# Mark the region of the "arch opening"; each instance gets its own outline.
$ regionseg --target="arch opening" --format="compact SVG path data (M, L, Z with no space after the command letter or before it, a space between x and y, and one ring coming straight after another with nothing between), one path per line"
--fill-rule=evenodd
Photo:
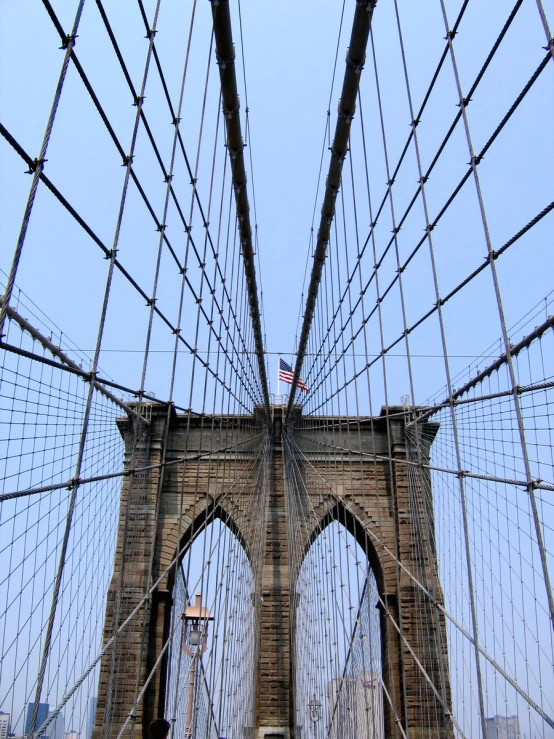
M172 602L165 697L165 714L173 723L173 736L184 736L189 729L192 736L214 739L222 736L239 739L253 722L254 671L258 626L254 605L255 576L243 542L237 535L231 520L221 510L214 510L208 524L190 535L191 542L185 551L172 585ZM194 646L190 633L194 624L182 614L196 604L196 596L201 594L201 605L214 620L200 619L199 630L202 634L200 646Z
M295 595L296 605L294 621L295 678L295 715L297 735L306 737L357 738L379 739L384 736L381 615L378 609L381 574L375 554L367 544L363 547L358 539L355 520L340 519L330 512L311 537L296 579Z

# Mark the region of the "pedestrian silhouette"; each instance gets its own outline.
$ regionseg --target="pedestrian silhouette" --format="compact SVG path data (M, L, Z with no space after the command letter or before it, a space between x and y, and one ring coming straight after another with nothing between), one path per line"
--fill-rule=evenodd
M159 718L151 722L149 729L151 739L166 739L169 733L171 726L170 722L162 718Z

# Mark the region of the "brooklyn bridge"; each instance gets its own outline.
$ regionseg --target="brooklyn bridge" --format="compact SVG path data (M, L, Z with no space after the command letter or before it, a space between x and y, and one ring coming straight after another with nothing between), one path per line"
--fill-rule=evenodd
M0 234L0 473L0 739L149 739L153 720L166 719L170 739L408 739L438 738L527 739L554 738L554 135L554 5L551 0L459 0L248 3L244 0L41 0L0 6Z

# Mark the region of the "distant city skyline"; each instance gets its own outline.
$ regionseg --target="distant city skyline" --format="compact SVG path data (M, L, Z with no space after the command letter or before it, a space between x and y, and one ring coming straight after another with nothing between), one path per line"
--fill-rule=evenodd
M10 732L10 714L0 711L0 739L7 739Z
M354 736L358 739L384 739L383 702L383 692L380 672L365 672L352 675L347 675L342 678L331 681L327 686L328 702L328 739L340 739L344 736Z
M61 711L56 714L56 716L48 727L46 735L47 739L63 739L65 731L65 720L63 715ZM54 711L50 711L49 718L53 715Z
M50 704L46 703L39 703L38 708L35 726L35 731L47 720L50 710ZM27 702L27 709L24 733L25 737L30 733L31 723L33 713L35 704L34 702Z
M92 735L94 727L94 721L97 703L97 696L90 696L88 703L88 707L87 730L86 739L92 739Z
M486 739L520 739L520 735L519 719L517 715L505 716L496 715L496 716L486 718Z

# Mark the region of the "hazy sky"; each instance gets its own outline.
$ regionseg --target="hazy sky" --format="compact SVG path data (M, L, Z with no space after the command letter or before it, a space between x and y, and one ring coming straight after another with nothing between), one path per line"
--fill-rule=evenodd
M317 230L321 196L316 184L323 151L323 184L329 160L325 135L328 108L333 131L353 10L351 2L345 5L342 35L338 35L343 5L329 0L282 1L277 5L245 2L241 10L247 88L244 92L238 6L231 4L243 120L247 101L251 119L248 155L252 154L254 181L248 181L251 206L255 203L258 231L267 349L288 353L293 351L306 266L311 269L310 238L314 210ZM106 265L99 250L41 185L16 282L82 349L93 349ZM551 68L540 78L480 168L493 246L499 247L550 202L549 185L553 156L549 122L554 118ZM111 246L124 172L120 159L74 69L70 66L44 170L107 245ZM1 120L33 158L38 152L63 54L54 28L42 6L26 0L1 4ZM525 1L468 109L476 149L484 143L543 58L545 39L536 4ZM128 150L135 108L94 3L86 2L75 50L124 147ZM535 267L549 259L552 228L547 218L498 263L508 326L552 289L549 270ZM390 159L393 168L408 135L410 121L392 2L381 2L375 12L374 33ZM471 181L435 233L439 275L443 293L479 265L487 252ZM491 279L488 275L473 284L447 316L449 345L455 370L462 368L500 336ZM419 106L444 46L444 27L438 0L399 4L415 109ZM455 40L462 84L469 88L511 9L511 3L500 1L470 4ZM181 126L191 161L195 158L200 106L209 52L211 15L208 1L197 6ZM1 140L1 269L8 271L30 182L19 157ZM158 233L131 186L118 255L148 293ZM174 1L161 3L156 42L174 104L177 100L190 19L190 6ZM147 312L125 284L115 283L103 348L142 350ZM458 98L450 64L445 64L419 127L423 162L428 164L457 111ZM135 85L140 86L147 45L136 4L111 2L108 13ZM427 185L432 217L439 210L469 162L461 122ZM361 81L368 134L373 200L379 204L387 188L370 53ZM156 71L150 71L144 108L165 161L169 158L172 130ZM421 261L406 277L408 322L414 321L435 302L428 264ZM206 204L219 80L212 63L198 188ZM165 190L158 166L140 129L134 165L159 213ZM417 400L422 401L444 383L440 360L415 359L420 379ZM107 372L137 386L137 358L104 353L100 362ZM396 185L396 209L401 212L419 178L412 153ZM436 333L414 337L414 353L434 355L442 350ZM402 247L407 254L425 228L421 214L404 228ZM53 4L65 29L70 29L76 3L62 0ZM182 167L174 178L186 212L190 198ZM182 250L183 232L171 216L167 232ZM390 235L390 215L384 214L378 249ZM446 3L451 25L462 3ZM363 212L360 227L362 241L368 234L369 216ZM175 314L175 294L167 290L167 311ZM276 357L270 357L270 376L274 392ZM173 345L159 330L159 349ZM332 95L331 80L338 46L337 74ZM393 397L409 391L403 379ZM150 382L163 396L164 383ZM21 43L19 28L32 43ZM154 2L144 6L152 14Z
M263 287L264 324L269 352L283 352L291 362L306 271L311 269L311 228L317 229L329 156L327 122L333 132L354 4L328 0L283 0L274 4L242 0L242 49L238 2L231 2L244 135L246 105L249 110L247 155L252 223L258 226L259 285ZM45 332L55 334L54 324L82 350L94 349L107 266L101 251L44 187L40 185L17 276L17 284L53 322L41 319ZM553 200L552 174L554 163L554 65L548 64L478 167L492 249L499 249ZM112 246L125 171L121 159L73 65L69 66L44 171L108 248ZM42 4L32 0L0 1L0 120L32 158L37 157L64 54L59 36ZM498 51L467 107L474 150L480 151L546 55L546 38L536 0L524 0ZM195 162L205 80L210 61L204 126L198 172L198 190L205 208L209 198L211 161L215 150L215 181L221 183L226 153L221 125L216 134L219 105L219 80L211 42L211 10L208 0L197 1L180 127L191 163ZM348 234L334 237L335 269L354 264L357 246L353 228L355 190L360 242L368 240L371 220L365 182L360 125L363 110L373 213L386 194L387 178L373 55L370 46L352 136L352 189L348 159L343 190ZM552 212L496 261L506 325L510 328L537 304L545 304L508 337L516 343L552 310ZM444 307L445 331L454 376L490 346L488 355L470 369L483 368L503 351L497 301L488 269ZM125 152L129 150L136 109L94 1L86 0L75 50ZM487 248L480 205L471 177L433 233L440 296L445 295L486 260ZM394 169L409 134L411 122L393 0L380 0L374 15L374 46L390 167ZM117 273L114 279L100 362L102 369L123 384L138 388L148 313L144 302ZM440 0L398 3L414 109L418 111L446 42ZM454 41L463 94L473 83L514 4L511 0L475 0L469 4ZM149 295L160 234L131 183L118 242L118 258ZM31 181L22 159L0 138L0 269L9 272ZM155 40L173 105L178 100L191 17L191 2L163 0ZM426 169L460 107L452 66L447 58L417 129L422 162ZM421 403L445 385L440 331L435 315L411 335L415 384L414 401ZM148 44L138 5L130 0L104 2L135 88L140 89ZM466 134L460 121L426 185L431 221L435 218L469 166ZM428 249L421 249L404 272L407 324L411 325L436 303ZM157 72L152 65L146 86L144 109L164 162L169 160L174 129ZM138 133L133 166L157 214L162 212L166 186L142 125ZM156 323L146 388L166 399L168 391L168 357L175 338L161 323ZM396 219L404 212L418 184L417 160L412 146L393 187ZM181 279L166 253L162 262L159 305L174 321ZM394 403L411 390L402 343L388 363L388 401ZM420 202L403 225L398 238L399 259L404 261L422 236L426 225ZM383 326L386 343L394 340L402 329L399 294L391 290ZM191 204L190 178L179 158L173 183L187 218ZM393 216L388 202L375 230L375 249L381 255L392 234ZM181 255L187 241L173 205L167 217L167 234ZM188 406L190 357L181 357L175 401ZM78 2L55 0L52 4L65 31L69 32ZM385 401L381 368L374 371L374 412ZM392 250L381 268L382 288L397 272ZM376 324L369 326L369 356L381 351ZM364 260L364 280L368 279L374 264L371 239ZM451 28L463 1L445 2ZM271 388L276 391L276 355L268 356ZM192 233L202 241L202 222L194 212ZM543 2L547 17L554 22L554 0ZM213 205L210 229L215 237L218 205ZM184 334L194 334L194 320L185 320ZM150 19L155 2L143 2ZM195 390L192 404L199 408L201 394ZM368 412L369 397L362 397L362 411ZM375 305L375 295L369 292L367 304ZM360 339L355 350L366 352Z

